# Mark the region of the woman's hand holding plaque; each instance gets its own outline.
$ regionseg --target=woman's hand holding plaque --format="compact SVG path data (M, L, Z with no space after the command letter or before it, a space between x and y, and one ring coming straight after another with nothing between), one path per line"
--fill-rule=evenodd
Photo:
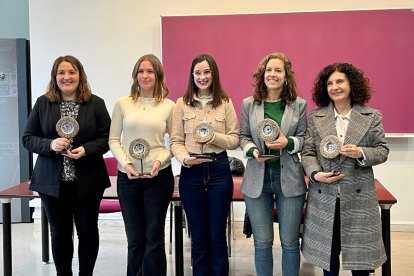
M70 139L76 136L79 130L79 126L77 121L74 118L70 117L63 117L57 122L56 126L56 130L60 137L68 139ZM67 147L71 144L66 142L68 141L66 139L57 139L52 142L51 148L55 150L57 154L67 154ZM57 145L52 144L56 141Z
M320 151L322 155L323 156L328 159L332 159L337 157L340 153L342 145L342 143L337 136L333 135L329 135L322 139L322 140L320 144ZM341 172L337 171L332 171L332 176L339 176Z
M201 147L200 154L193 154L195 153L190 154L190 157L194 157L197 159L211 159L211 155L203 154L204 149L215 140L215 133L213 127L208 123L205 122L198 125L194 128L193 136L195 141L201 144Z
M265 142L266 142L266 146L269 143L275 143L281 133L278 125L274 120L268 119L264 119L258 124L257 129L257 134L260 139ZM256 153L255 158L260 162L262 162L269 159L277 157L276 155L265 154L265 155ZM270 148L272 147L267 146ZM260 159L261 161L258 160Z

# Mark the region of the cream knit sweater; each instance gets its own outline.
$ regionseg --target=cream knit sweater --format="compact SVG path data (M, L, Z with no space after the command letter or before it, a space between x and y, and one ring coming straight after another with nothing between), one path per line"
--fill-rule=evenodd
M118 163L118 170L125 173L125 164L132 163L133 167L136 172L141 172L141 164L140 160L134 159L129 153L129 146L132 141L137 138L144 138L150 145L150 153L143 161L143 169L144 173L151 173L153 162L157 160L161 162L160 170L170 165L172 156L170 149L165 147L164 135L166 130L171 134L172 122L172 118L174 107L174 102L166 98L157 105L154 98L145 98L139 97L136 103L129 95L121 98L116 103L113 111L109 139L109 145L112 152Z

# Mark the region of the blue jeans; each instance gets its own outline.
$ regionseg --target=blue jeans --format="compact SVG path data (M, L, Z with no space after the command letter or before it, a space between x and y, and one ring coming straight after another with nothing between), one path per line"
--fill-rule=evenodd
M192 237L193 276L207 276L211 275L222 276L228 275L229 271L229 265L227 252L226 233L226 220L232 198L233 190L233 181L228 162L227 152L219 153L216 161L194 165L190 168L182 167L181 171L179 187L181 197L184 209L187 215Z
M244 198L251 223L254 237L256 271L258 276L269 276L273 275L273 259L272 248L274 239L273 216L274 204L275 200L278 211L279 223L279 232L282 249L282 270L283 276L298 276L300 268L300 256L299 241L302 212L305 198L305 194L295 197L285 197L282 192L280 178L280 169L270 169L266 168L262 193L258 198L251 198L245 195Z
M171 166L160 170L158 176L150 179L139 179L129 180L126 173L118 172L117 189L121 208L124 221L128 244L128 254L127 275L130 276L165 276L167 272L167 267L165 251L165 224L166 214L174 189L174 179Z

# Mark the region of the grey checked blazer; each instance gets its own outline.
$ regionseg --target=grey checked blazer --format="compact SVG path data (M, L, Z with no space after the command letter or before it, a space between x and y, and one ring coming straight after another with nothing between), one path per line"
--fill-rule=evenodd
M286 106L281 123L281 131L285 136L294 138L298 146L297 152L289 152L283 148L280 152L281 170L281 185L284 196L289 197L294 197L306 193L306 187L303 170L297 153L302 150L307 126L307 102L299 97L290 104ZM264 154L264 142L260 140L257 134L257 126L264 118L264 102L259 107L254 101L252 96L243 100L241 112L240 146L245 155L251 147L257 147L258 151ZM264 162L260 163L255 159L249 157L241 188L242 193L252 198L256 198L261 195L263 187L265 164Z
M302 153L302 164L308 176L314 171L320 171L327 172L335 169L345 175L342 179L332 183L309 182L309 187L306 213L303 234L302 249L304 257L311 263L329 271L330 265L332 233L338 187L340 187L340 209L342 260L344 270L373 270L383 264L386 260L381 231L381 222L372 166L386 162L389 150L381 121L381 112L363 105L354 104L345 138L343 144L354 144L362 149L366 157L365 165L360 165L355 159L341 155L333 159L326 159L320 153L319 146L322 139L329 135L337 135L333 103L331 103L326 107L311 111L304 147Z

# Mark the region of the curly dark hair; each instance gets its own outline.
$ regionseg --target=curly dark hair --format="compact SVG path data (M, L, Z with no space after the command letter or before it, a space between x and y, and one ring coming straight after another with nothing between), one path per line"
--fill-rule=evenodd
M285 71L287 83L286 87L284 84L280 97L281 101L281 105L283 108L297 98L298 94L295 79L295 73L292 68L291 62L284 54L280 53L272 53L267 56L261 60L256 70L251 74L255 80L255 92L253 96L257 105L261 105L262 101L267 97L268 93L267 87L264 81L264 75L266 70L266 66L268 62L272 59L277 59L281 60L284 64Z
M79 72L79 84L76 91L75 98L75 102L78 103L87 102L91 98L92 94L87 78L86 74L82 65L78 59L69 55L61 56L56 59L52 67L51 74L51 79L48 86L45 96L52 102L62 103L62 95L57 83L56 79L58 68L61 62L67 62L71 64L73 68Z
M220 80L219 74L219 70L216 62L213 57L207 54L201 54L196 56L193 61L191 66L188 84L185 94L183 96L183 102L191 106L195 107L197 104L193 97L197 93L199 89L195 83L194 78L193 71L194 73L194 67L199 63L205 61L209 64L211 72L212 80L211 89L213 99L212 102L213 109L217 107L224 101L229 103L229 97L223 89Z
M323 107L328 105L331 101L327 89L327 82L330 76L335 72L339 72L345 74L350 84L350 91L351 103L364 104L368 103L374 91L369 79L364 77L364 72L360 69L358 69L351 64L345 63L336 63L327 66L323 68L314 82L314 86L312 90L312 99L318 107Z

